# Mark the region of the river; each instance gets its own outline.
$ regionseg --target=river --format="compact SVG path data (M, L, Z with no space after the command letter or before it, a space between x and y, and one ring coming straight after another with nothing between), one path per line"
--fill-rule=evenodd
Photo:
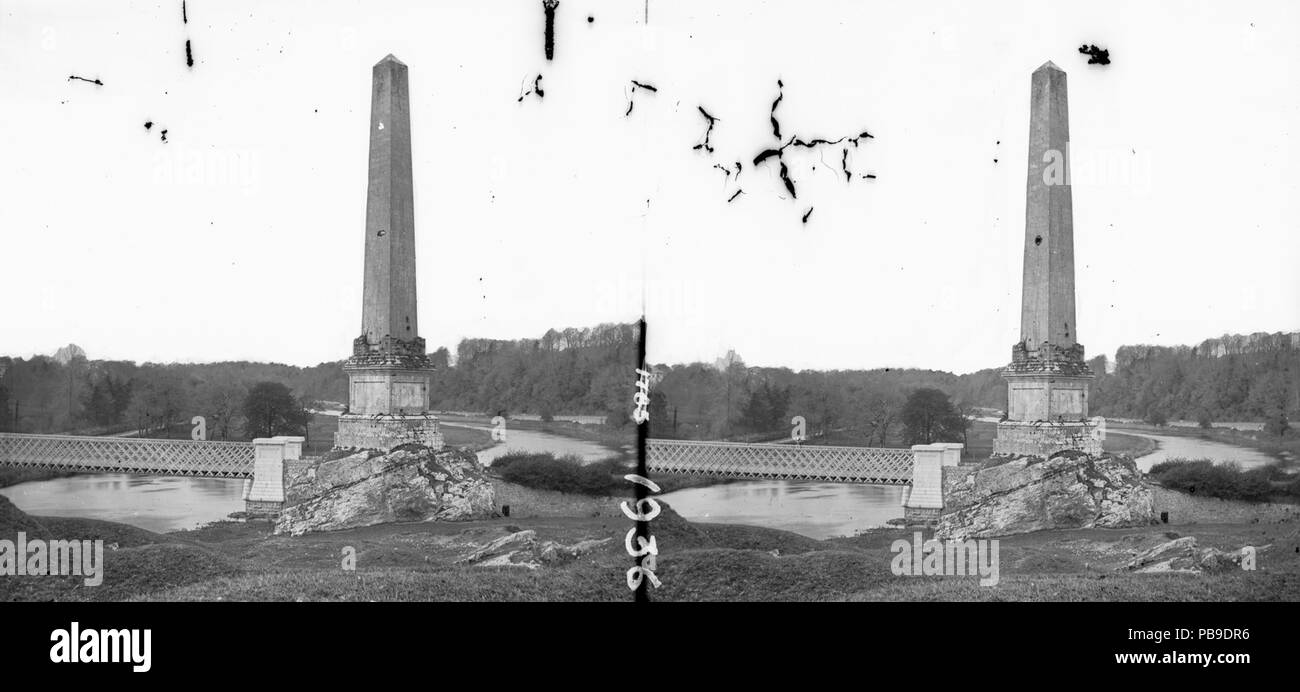
M1154 464L1172 459L1210 459L1217 463L1237 462L1243 469L1256 467L1278 462L1277 458L1255 449L1219 442L1190 437L1151 434L1127 429L1116 429L1115 432L1154 440L1159 445L1156 450L1137 459L1137 464L1142 471L1149 471Z
M901 517L904 488L804 481L759 480L684 489L661 496L680 514L693 521L755 525L792 531L815 538L849 535L866 528L883 526L888 520ZM0 490L20 508L36 516L73 516L109 520L160 532L191 528L226 518L230 513L242 510L243 480L150 477L121 474L96 474L25 483ZM1275 458L1253 449L1200 439L1123 430L1123 434L1148 437L1160 444L1156 451L1137 459L1143 471L1168 458L1209 458L1219 462L1235 461L1246 468L1273 462ZM509 451L542 452L576 456L591 462L620 452L597 443L538 431L511 429L505 442L477 453L479 458L486 465ZM486 428L482 426L443 423L450 426Z
M662 498L684 517L692 521L754 525L787 530L820 539L853 534L864 529L883 526L888 520L902 517L903 488L799 481L762 480L684 489L664 494ZM1171 458L1212 459L1217 463L1236 462L1246 468L1277 462L1276 458L1254 449L1188 437L1156 435L1130 430L1116 430L1124 434L1151 438L1160 445L1155 451L1137 459L1138 467L1146 471L1154 464Z
M123 523L158 532L190 529L227 518L229 514L243 510L243 480L141 476L126 474L86 474L49 480L24 483L0 489L0 495L7 496L19 509L36 516L82 517ZM479 460L486 465L509 451L550 452L558 455L574 455L588 462L619 454L620 450L612 449L598 443L537 431L511 429L506 441L478 453ZM448 426L488 428L478 426L444 423Z

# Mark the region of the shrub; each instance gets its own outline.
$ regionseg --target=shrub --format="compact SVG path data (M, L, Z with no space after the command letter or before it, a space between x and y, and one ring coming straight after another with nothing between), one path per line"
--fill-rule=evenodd
M621 480L622 464L616 459L604 460L584 465L579 458L568 456L559 458L547 453L534 454L510 453L493 461L492 468L500 473L504 480L531 488L592 495L604 495L621 493L627 484Z
M1148 474L1167 487L1196 495L1227 499L1257 501L1263 501L1280 492L1271 481L1278 472L1274 467L1269 466L1243 471L1236 463L1216 464L1207 459L1189 460L1175 459L1153 465Z

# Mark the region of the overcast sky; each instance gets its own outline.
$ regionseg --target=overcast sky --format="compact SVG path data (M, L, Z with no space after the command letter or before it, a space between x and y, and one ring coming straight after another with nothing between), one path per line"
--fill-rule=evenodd
M359 331L371 67L390 52L410 66L421 332L432 350L467 337L534 338L547 329L635 319L645 296L652 362L710 361L732 347L751 364L814 368L924 367L965 372L1006 362L1018 334L1030 72L1049 59L1068 72L1080 341L1092 356L1128 343L1189 344L1221 333L1300 330L1300 174L1294 122L1300 122L1300 5L1289 2L888 3L661 0L646 0L560 0L554 61L544 60L540 1L242 3L192 0L183 25L180 2L3 2L0 17L0 353L25 356L76 342L93 358L169 361L258 360L308 365L346 357ZM848 153L852 182L845 182L839 146L785 155L799 198L790 199L770 163L754 169L753 156L776 143L768 117L780 78L785 91L777 113L784 138L874 134ZM1110 66L1087 65L1081 42L1110 49ZM705 152L702 106L717 119ZM540 72L545 96L519 99ZM739 179L712 166L744 163ZM657 87L630 93L631 79Z

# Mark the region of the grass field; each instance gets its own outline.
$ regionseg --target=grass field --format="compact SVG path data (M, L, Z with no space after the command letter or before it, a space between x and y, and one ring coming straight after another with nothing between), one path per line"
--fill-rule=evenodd
M0 580L0 600L354 600L531 600L629 600L624 574L631 562L621 543L630 521L595 518L505 519L457 523L394 524L295 538L272 536L268 522L224 522L198 530L162 535L106 522L40 518L46 529L61 536L98 537L119 545L106 553L104 585L86 588L78 578L12 577ZM650 524L660 550L657 573L663 586L652 590L652 599L670 601L858 600L1147 601L1300 600L1300 532L1296 523L1179 527L1183 535L1194 535L1200 545L1234 551L1244 545L1259 546L1258 570L1199 574L1133 574L1122 568L1135 549L1177 537L1161 526L1139 529L1048 531L1000 539L998 584L980 587L977 576L898 576L891 571L893 540L913 538L909 530L879 530L855 537L820 541L783 531L734 525L692 524L667 510ZM522 528L536 531L538 539L571 544L583 539L616 539L574 561L535 569L457 565L453 562L485 543ZM346 546L356 550L356 571L343 571L341 557Z

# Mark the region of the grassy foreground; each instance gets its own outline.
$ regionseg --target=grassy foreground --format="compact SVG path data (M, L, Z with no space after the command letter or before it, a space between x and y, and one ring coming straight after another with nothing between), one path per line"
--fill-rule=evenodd
M0 576L1 600L174 600L387 601L432 600L477 601L628 600L624 574L631 562L622 545L630 521L602 518L502 519L470 522L386 525L296 538L272 536L269 522L223 522L197 530L162 535L109 522L28 517L12 511L0 517L0 536L12 539L17 530L66 538L106 540L104 585L86 588L79 577ZM1130 574L1122 567L1136 550L1174 537L1163 528L1049 531L1001 539L999 584L980 587L977 576L917 577L892 574L892 541L913 538L908 530L877 530L861 536L820 541L780 530L687 522L668 509L651 523L660 552L657 574L663 585L651 592L654 600L821 601L863 600L1140 601L1300 600L1300 527L1297 523L1179 527L1183 535L1194 535L1200 545L1235 550L1244 545L1258 546L1258 570L1203 574ZM458 565L454 561L492 540L521 529L535 530L539 539L571 544L587 539L614 538L578 559L537 568ZM356 553L355 571L343 570L343 555L349 547Z

